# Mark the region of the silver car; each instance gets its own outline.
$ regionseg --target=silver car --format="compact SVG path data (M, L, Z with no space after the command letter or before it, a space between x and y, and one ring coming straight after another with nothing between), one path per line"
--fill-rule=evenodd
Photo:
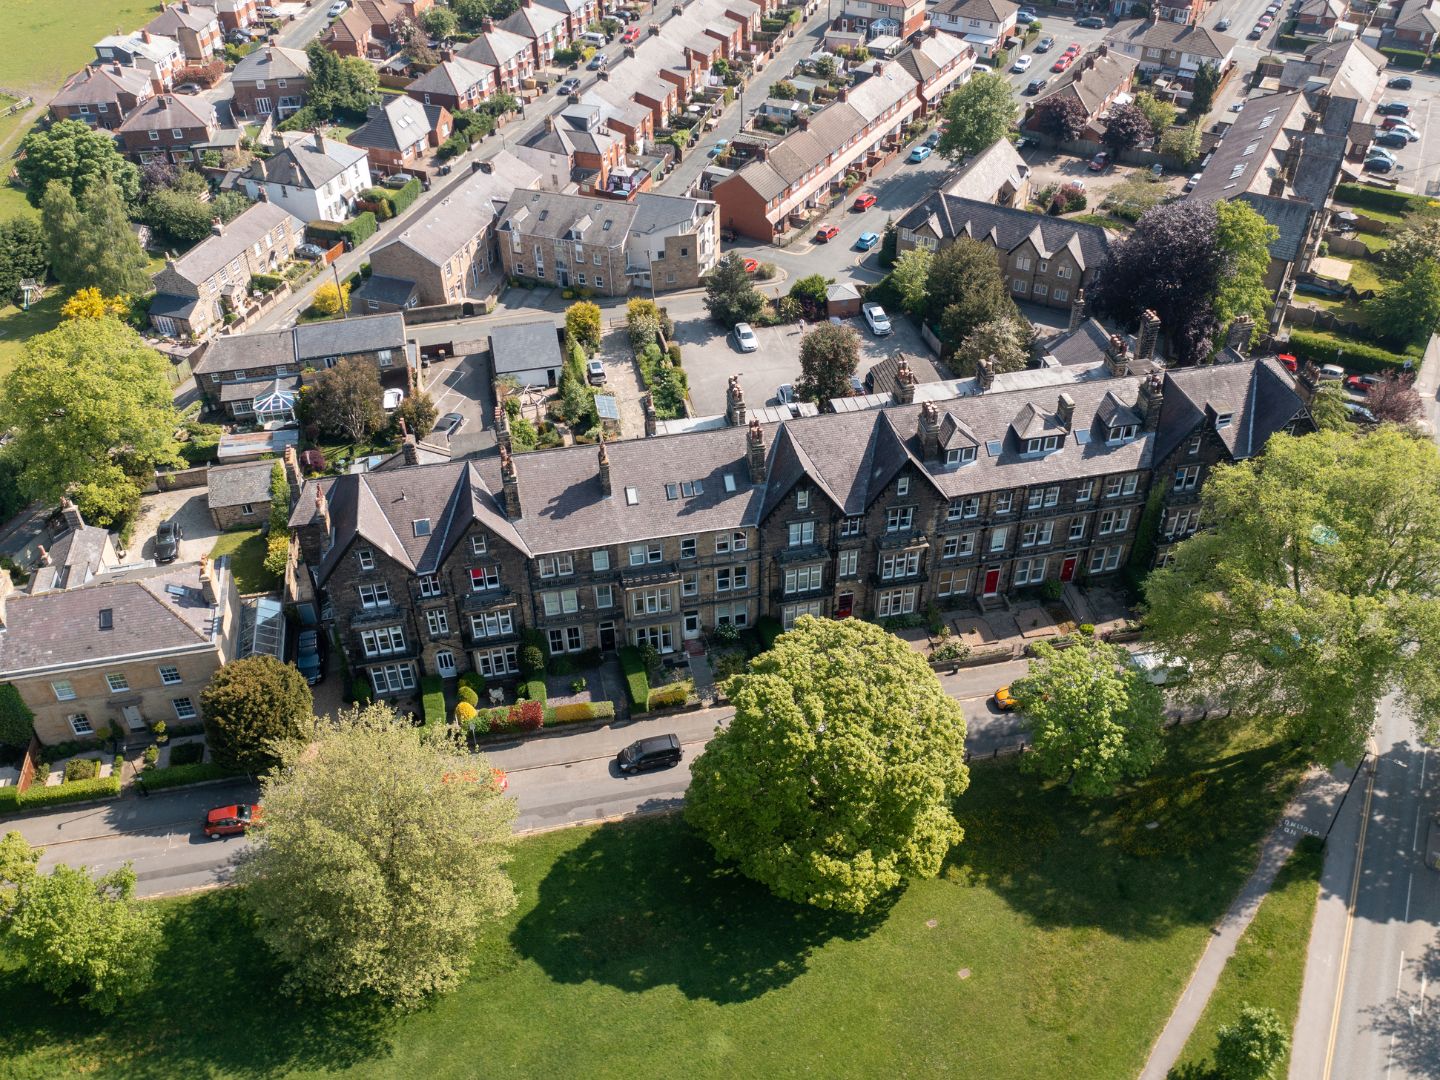
M736 324L733 331L737 346L741 352L752 352L758 350L758 340L750 324L743 322Z

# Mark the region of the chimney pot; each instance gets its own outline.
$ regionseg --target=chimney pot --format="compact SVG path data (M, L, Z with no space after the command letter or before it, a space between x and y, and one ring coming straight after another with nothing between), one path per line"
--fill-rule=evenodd
M1152 310L1147 309L1140 317L1140 332L1137 343L1136 356L1138 360L1147 362L1153 360L1158 342L1161 322L1157 314Z
M976 379L978 388L981 392L988 391L993 384L994 376L994 363L992 358L982 358L977 361Z
M917 377L913 373L905 356L901 354L897 366L893 391L893 396L898 404L911 404L914 400L915 387L918 381Z
M517 474L512 455L509 450L501 449L501 469L504 503L507 516L512 520L519 520L522 516L522 511Z
M758 485L766 482L767 451L764 433L758 419L752 419L747 430L747 462L751 483Z
M923 403L919 419L918 434L921 446L922 458L926 460L933 460L939 456L939 440L940 424L938 410L932 401Z
M1129 375L1129 360L1128 351L1125 339L1117 334L1110 334L1108 342L1104 361L1108 375L1119 377Z
M1086 317L1086 301L1083 287L1076 290L1071 307L1068 328L1071 331L1077 330Z

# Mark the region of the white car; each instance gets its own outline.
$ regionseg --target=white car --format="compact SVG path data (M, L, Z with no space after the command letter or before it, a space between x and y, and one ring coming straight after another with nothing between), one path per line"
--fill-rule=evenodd
M348 0L336 0L329 8L327 14L329 18L336 18L343 14L348 7Z
M741 352L752 352L758 350L758 340L753 329L748 323L740 322L734 328L734 335L737 346Z
M1133 654L1131 658L1134 665L1142 671L1149 682L1157 686L1163 686L1182 680L1188 673L1184 663L1161 653L1146 651L1141 651Z
M1011 70L1016 73L1022 73L1028 70L1033 62L1033 56L1029 54L1023 54L1016 59Z
M887 315L879 304L866 303L862 310L865 318L872 332L878 336L884 336L892 333L892 327Z

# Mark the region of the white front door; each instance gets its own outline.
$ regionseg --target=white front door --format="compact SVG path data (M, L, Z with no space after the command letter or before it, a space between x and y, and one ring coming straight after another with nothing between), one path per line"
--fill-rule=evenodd
M687 640L696 639L700 634L700 615L698 611L686 611L683 615L683 637Z
M136 705L128 705L123 707L123 714L126 724L130 731L142 731L146 729L146 724L141 714L140 708Z
M444 678L454 677L457 673L455 658L453 653L449 651L441 651L436 653L435 658L437 673Z

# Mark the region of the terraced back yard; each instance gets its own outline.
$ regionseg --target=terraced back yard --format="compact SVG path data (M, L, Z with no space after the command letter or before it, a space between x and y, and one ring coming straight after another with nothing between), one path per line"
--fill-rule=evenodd
M1211 722L1175 733L1163 771L1121 798L1083 802L1020 773L1014 762L977 766L960 811L967 835L937 880L914 884L887 909L861 921L796 907L714 863L707 848L676 817L558 832L520 842L512 869L520 897L519 911L480 941L475 970L460 990L419 1013L399 1018L367 1005L295 1006L277 992L278 978L229 890L163 903L167 926L158 986L141 1005L106 1019L57 1003L20 981L0 956L0 1047L10 1076L33 1077L95 1073L113 1077L407 1076L460 1077L487 1074L522 1077L950 1076L1098 1078L1135 1075L1217 920L1252 867L1256 841L1275 818L1297 779L1299 762L1254 729L1237 722Z

